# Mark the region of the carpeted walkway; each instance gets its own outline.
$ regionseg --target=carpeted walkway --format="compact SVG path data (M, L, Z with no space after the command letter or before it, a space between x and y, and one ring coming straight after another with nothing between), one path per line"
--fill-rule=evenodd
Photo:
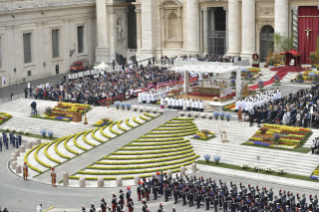
M277 71L277 73L269 80L264 82L264 87L274 83L273 82L275 81L275 77L277 76L280 78L277 80L281 81L280 80L285 77L288 72L300 72L306 70L303 68L299 67L295 67L283 66L285 67L281 67L271 68L270 71ZM258 89L259 84L257 82L257 84L250 86L249 89L254 90Z

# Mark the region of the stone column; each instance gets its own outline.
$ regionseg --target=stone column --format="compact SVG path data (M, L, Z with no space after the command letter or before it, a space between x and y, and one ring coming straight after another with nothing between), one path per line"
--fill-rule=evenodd
M198 54L200 51L199 47L200 43L200 30L199 11L199 4L197 0L188 0L187 3L187 29L187 50L188 54Z
M108 10L110 17L110 25L109 30L110 28L110 58L108 59L114 59L114 61L116 57L117 39L117 31L116 29L117 25L116 21L117 22L116 10L112 9L113 10Z
M209 24L208 19L208 15L209 9L207 8L202 8L203 16L203 54L204 56L208 54L208 22Z
M136 20L137 36L137 51L139 51L142 47L142 41L141 43L142 38L141 35L142 37L141 32L141 9L135 9L136 16Z
M294 34L294 36L293 45L295 49L298 49L298 11L299 7L297 6L293 6L291 7L292 15L292 34Z
M239 11L240 9L238 0L229 0L228 3L229 15L228 20L229 26L228 24L229 34L229 43L232 45L229 45L229 49L227 53L227 55L234 56L238 56L240 52L240 35L239 37L240 31L240 18Z
M154 1L146 0L141 0L141 37L142 47L139 56L141 58L138 58L139 60L153 57L153 51L154 39L153 37L155 24L153 22L154 15L154 11L153 7Z
M103 61L107 63L109 62L109 56L108 35L108 31L107 19L108 19L107 15L106 4L106 0L96 0L96 9L97 37L97 42L95 63L98 64L102 62Z
M228 19L229 21L228 12L228 7L224 7L223 9L225 10L225 14L226 18L225 22L227 23L225 23L226 27L225 26L226 33L226 52L228 52L229 48L229 32L228 25L229 27Z
M236 98L240 98L241 92L241 69L239 68L236 72Z
M20 30L18 25L15 25L14 28L14 53L16 73L14 73L14 80L16 81L23 76L22 71L24 63L24 58L23 49L21 51L21 47L22 49L24 44L20 45L21 41L21 35L23 36ZM36 38L35 33L32 33L31 38L31 54L32 62L30 63L34 63L36 60L34 56L36 51L32 51L36 49L32 48L34 47L33 42L36 42ZM22 40L23 40L23 38L22 36Z
M6 85L10 85L14 78L14 72L15 64L14 57L15 59L14 52L14 42L13 29L13 25L9 25L7 26L6 27L6 41L7 45L6 49L7 55L7 59L5 64L7 67L7 80ZM5 48L2 48L2 52L3 56L5 52L4 49Z
M250 61L252 56L255 52L255 45L256 41L255 30L255 0L243 0L242 3L242 46L241 57L244 59L250 59Z
M284 35L288 36L288 20L289 16L288 11L288 0L275 0L275 32L277 33L281 33L279 34Z

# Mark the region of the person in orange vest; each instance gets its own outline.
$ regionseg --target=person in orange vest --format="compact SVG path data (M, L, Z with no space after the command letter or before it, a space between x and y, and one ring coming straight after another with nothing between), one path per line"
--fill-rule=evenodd
M56 186L55 183L56 185L56 180L57 176L55 172L55 169L52 167L51 177L52 187L56 187Z
M24 162L23 171L23 176L24 180L29 180L27 179L28 177L28 167L26 162Z

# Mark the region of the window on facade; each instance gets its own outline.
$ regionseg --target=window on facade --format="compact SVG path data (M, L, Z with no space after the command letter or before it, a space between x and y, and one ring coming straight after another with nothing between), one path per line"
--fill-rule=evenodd
M52 52L53 58L58 58L59 56L59 29L54 29L56 30L52 30L52 48L53 54Z
M31 71L28 71L28 76L31 76Z
M23 34L23 41L24 57L24 63L30 63L32 62L32 58L31 43L31 33L27 33Z
M82 26L78 26L77 28L78 44L78 53L82 53L84 52L84 48L83 33L83 29L84 27Z

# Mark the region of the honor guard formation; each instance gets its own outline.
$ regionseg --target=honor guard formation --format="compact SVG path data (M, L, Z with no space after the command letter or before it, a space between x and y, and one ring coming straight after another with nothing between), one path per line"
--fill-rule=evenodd
M158 212L170 211L177 212L175 205L170 209L165 209L164 203L168 203L179 204L186 208L179 211L192 211L195 209L210 210L216 212L220 211L227 212L319 212L317 195L309 195L309 204L307 203L305 194L300 195L299 193L295 194L285 190L280 190L276 196L272 188L260 187L257 184L255 187L249 184L246 186L241 183L237 185L231 181L228 185L220 179L216 181L211 178L198 177L194 176L184 176L179 177L177 173L174 178L158 172L152 178L148 179L144 178L138 182L137 193L137 201L142 203L141 208L135 208L135 211L151 212L146 203L162 200L159 204ZM113 193L110 207L102 196L100 210L96 209L92 202L89 210L82 206L82 212L93 212L97 211L102 212L134 212L134 203L131 196L131 188L129 186L125 195L119 188L119 198Z

